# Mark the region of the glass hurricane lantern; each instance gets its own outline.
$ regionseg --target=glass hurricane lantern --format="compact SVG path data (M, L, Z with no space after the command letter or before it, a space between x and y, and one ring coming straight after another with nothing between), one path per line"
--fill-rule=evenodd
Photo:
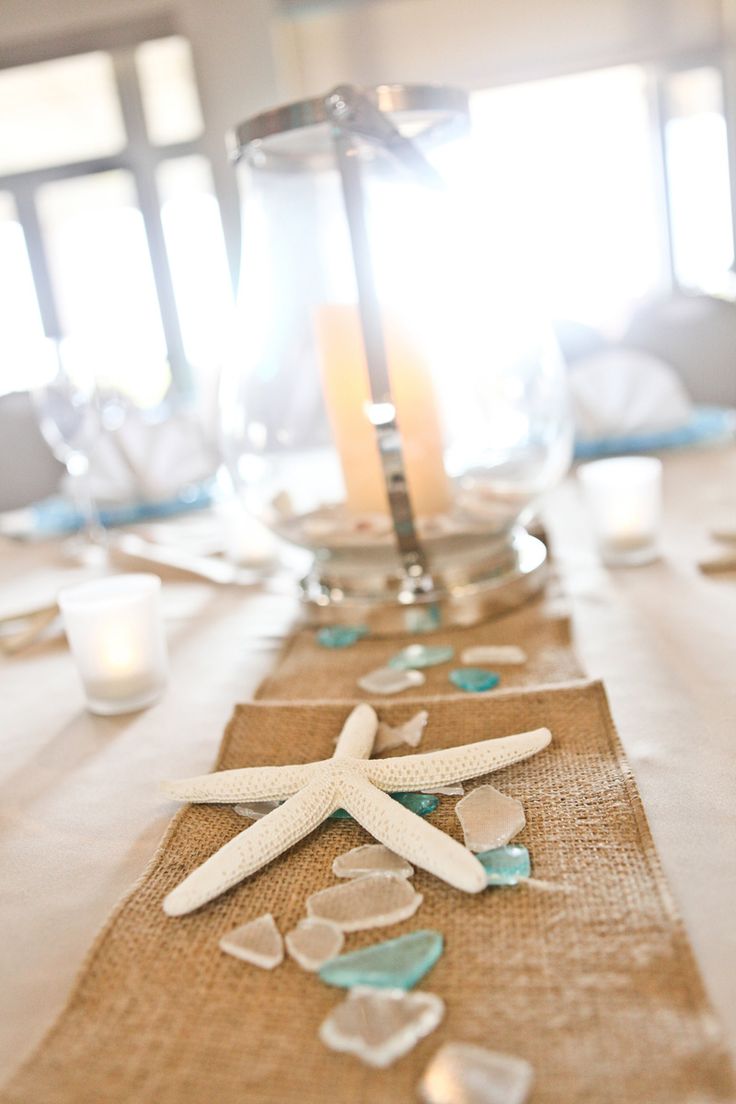
M390 85L368 90L342 85L327 95L258 115L236 128L233 146L243 185L243 251L236 331L221 387L221 430L224 458L248 509L282 538L313 553L313 567L302 583L302 595L313 623L364 624L387 631L423 631L449 624L467 624L506 611L538 590L544 578L545 547L522 527L537 497L563 474L570 461L571 437L562 363L549 332L535 326L529 312L469 266L467 211L444 181L456 166L458 142L469 130L466 93L445 87Z

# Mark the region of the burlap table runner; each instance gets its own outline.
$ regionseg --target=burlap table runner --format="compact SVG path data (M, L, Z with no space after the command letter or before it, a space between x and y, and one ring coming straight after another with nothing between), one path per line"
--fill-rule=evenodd
M709 1104L735 1100L733 1078L681 924L675 914L636 790L599 683L579 682L568 686L476 696L399 699L375 703L383 719L398 724L422 704L431 713L423 744L428 750L547 724L555 736L551 747L531 760L493 775L493 781L525 804L529 824L520 838L531 850L535 875L558 888L516 887L466 897L418 870L414 882L425 899L416 917L390 928L348 936L348 949L420 928L436 928L445 935L447 951L421 987L442 996L448 1009L441 1027L389 1070L377 1071L326 1049L317 1037L319 1022L343 996L289 961L269 974L221 954L217 939L234 926L270 910L284 932L300 920L307 894L334 881L330 866L335 855L366 840L365 833L351 821L327 823L296 848L210 906L182 919L167 918L160 909L163 896L193 867L243 827L229 807L192 806L177 814L149 870L102 930L58 1024L1 1097L5 1104L368 1104L414 1101L417 1080L432 1053L445 1040L473 1041L526 1057L536 1066L535 1104ZM305 761L327 756L351 703L259 702L238 706L221 745L217 767ZM443 798L432 822L459 837L453 798Z
M457 664L463 648L480 644L521 644L527 655L526 664L500 667L503 687L536 686L579 678L583 673L571 644L570 622L567 617L557 615L555 603L544 599L531 602L496 620L475 627L447 629L427 637L367 637L357 647L330 650L316 643L314 630L306 629L294 633L287 642L278 662L259 688L257 698L319 700L355 697L359 692L369 701L372 697L358 690L356 681L359 676L382 665L404 645L415 640L451 644L455 649ZM445 664L422 671L427 680L421 691L429 695L455 692L447 677L451 666Z

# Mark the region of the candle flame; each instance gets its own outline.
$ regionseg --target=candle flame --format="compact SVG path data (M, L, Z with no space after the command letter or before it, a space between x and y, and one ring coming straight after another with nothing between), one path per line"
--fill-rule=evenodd
M118 675L130 673L137 666L136 659L136 652L131 637L127 632L119 631L111 631L106 635L101 648L101 657L102 663L109 673Z

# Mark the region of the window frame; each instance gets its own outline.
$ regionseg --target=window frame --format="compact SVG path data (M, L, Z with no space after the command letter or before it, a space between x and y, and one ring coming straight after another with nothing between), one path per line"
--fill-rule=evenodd
M673 218L671 204L671 191L667 163L666 130L670 115L668 109L667 82L675 74L701 68L712 68L718 73L721 85L723 112L726 125L727 152L729 169L729 187L734 258L736 268L736 52L732 58L728 47L688 52L667 58L641 62L649 78L650 101L656 166L659 174L662 218L662 240L669 276L669 288L672 292L683 290L676 274Z
M240 235L239 202L235 174L226 162L224 134L218 143L212 140L203 102L203 134L183 142L155 145L148 138L139 79L135 63L135 50L144 42L180 34L169 17L162 15L128 24L92 30L19 48L0 47L0 70L98 51L108 54L112 64L127 141L120 153L27 171L0 175L0 190L11 194L23 232L45 337L57 340L64 337L36 202L37 190L47 183L99 174L113 170L124 170L132 176L138 203L143 218L174 392L184 397L193 394L194 382L184 345L161 216L161 201L155 173L160 162L192 155L204 156L210 166L223 229L233 290L237 280ZM194 64L198 92L202 98L195 57Z

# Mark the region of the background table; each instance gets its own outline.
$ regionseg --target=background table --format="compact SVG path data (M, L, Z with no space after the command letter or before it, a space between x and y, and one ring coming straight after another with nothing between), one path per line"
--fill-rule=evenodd
M146 712L116 719L87 715L68 651L61 640L0 661L0 936L0 1076L3 1080L36 1044L61 1007L91 941L113 905L145 868L174 809L157 791L158 779L207 771L234 702L248 698L269 667L298 610L289 588L282 585L256 591L168 581L163 589L172 667L169 689L161 702ZM633 766L663 863L684 918L708 989L736 1055L736 629L736 574L705 577L697 570L697 559L715 550L708 537L709 527L736 519L736 448L678 454L665 458L665 531L663 560L644 568L607 571L598 562L572 477L548 498L544 512L574 623L576 646L590 675L604 678L620 734ZM4 542L0 547L0 605L64 578L55 543L27 547Z

